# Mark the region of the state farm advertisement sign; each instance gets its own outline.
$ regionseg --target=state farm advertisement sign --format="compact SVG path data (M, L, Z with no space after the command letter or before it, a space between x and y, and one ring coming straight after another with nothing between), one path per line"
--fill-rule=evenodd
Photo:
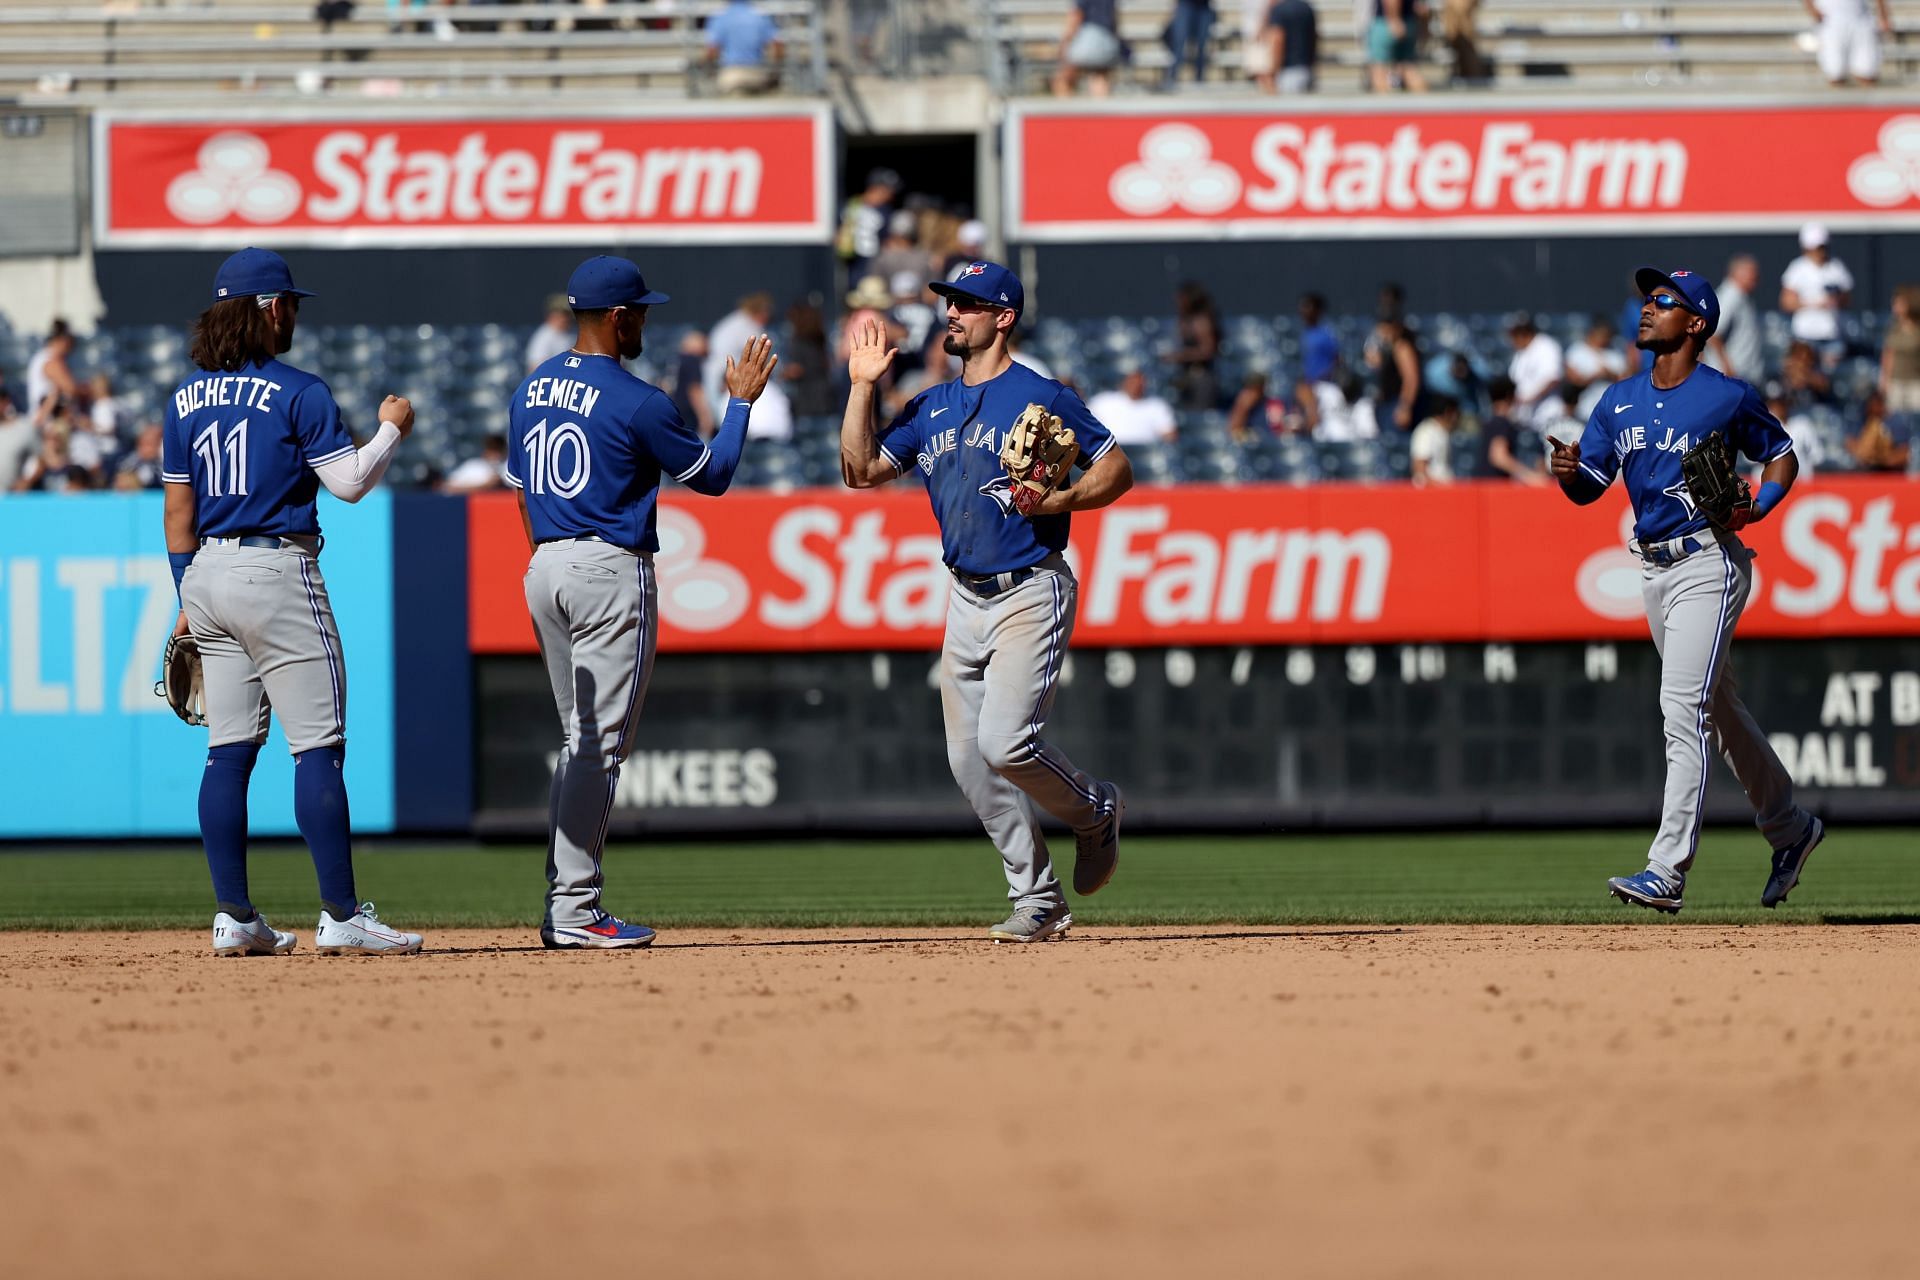
M1793 227L1814 215L1840 226L1880 227L1920 223L1920 114L1880 106L1640 107L1571 109L1522 103L1498 112L1367 108L1299 114L1244 109L1187 113L1102 112L1040 107L1014 109L1006 123L1010 235L1026 240L1079 240L1094 236L1155 238L1552 233L1665 229Z
M823 107L740 114L590 117L444 118L349 116L242 122L101 116L95 126L97 237L104 244L224 246L256 241L277 245L339 246L483 243L734 243L823 241L830 232L830 120Z
M1625 548L1632 518L1618 492L1592 507L1575 507L1555 490L1471 484L1422 490L1355 486L1139 488L1108 509L1075 516L1072 559L1080 585L1075 643L1091 647L1476 640L1576 640L1646 637L1639 563ZM662 495L658 575L662 649L728 651L939 647L951 584L924 492L903 486L864 494L830 490L734 493L714 501L675 491ZM1797 487L1779 513L1742 535L1759 556L1742 636L1920 635L1920 486L1855 478L1824 479ZM470 500L470 633L476 653L532 652L536 649L521 586L529 551L512 495L483 495Z

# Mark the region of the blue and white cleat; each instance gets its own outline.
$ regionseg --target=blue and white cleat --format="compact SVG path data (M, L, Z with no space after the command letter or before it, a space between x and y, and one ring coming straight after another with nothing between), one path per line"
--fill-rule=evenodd
M1824 837L1824 825L1818 817L1811 817L1807 830L1799 841L1773 853L1771 874L1762 894L1761 903L1766 908L1776 908L1797 884L1803 869L1811 854Z
M645 926L627 922L602 912L592 923L582 926L562 926L544 924L541 929L542 945L548 949L627 949L648 947L656 938L655 931Z
M1677 914L1682 908L1683 883L1671 880L1649 868L1633 876L1609 878L1608 885L1610 893L1624 902L1649 908L1669 914Z

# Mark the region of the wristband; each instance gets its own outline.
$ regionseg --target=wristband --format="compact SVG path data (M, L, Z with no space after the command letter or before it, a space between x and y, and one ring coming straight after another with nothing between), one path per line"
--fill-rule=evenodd
M1766 481L1762 485L1755 499L1754 508L1756 518L1764 517L1777 505L1787 492L1785 486L1773 481Z
M168 559L172 575L176 588L176 601L180 603L180 597L182 580L187 567L194 558L195 552L178 553L169 551Z

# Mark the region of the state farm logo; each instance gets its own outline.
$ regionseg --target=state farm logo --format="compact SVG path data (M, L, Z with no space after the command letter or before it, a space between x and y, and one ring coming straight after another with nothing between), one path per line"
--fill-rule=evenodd
M298 209L301 193L300 184L289 174L269 168L270 153L266 143L253 134L223 131L208 138L196 153L198 168L175 177L165 192L166 209L179 221L196 226L212 225L233 216L258 224L281 223Z
M1920 114L1893 117L1883 125L1877 137L1878 151L1861 156L1848 168L1847 181L1849 190L1861 203L1878 208L1892 208L1920 196Z
M698 518L681 510L657 507L657 533L660 549L655 568L662 619L683 630L701 632L720 631L741 619L751 603L753 592L748 580L738 569L721 561L704 558L706 533Z
M1140 160L1115 171L1109 185L1110 198L1120 210L1138 217L1158 216L1177 206L1197 216L1215 216L1234 206L1243 188L1239 174L1229 165L1213 159L1210 139L1201 129L1185 124L1164 124L1148 130L1140 140Z

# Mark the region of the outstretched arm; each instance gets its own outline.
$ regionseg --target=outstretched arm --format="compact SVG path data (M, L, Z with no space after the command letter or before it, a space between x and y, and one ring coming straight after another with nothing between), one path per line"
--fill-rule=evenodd
M850 489L867 489L893 480L900 471L880 453L875 432L874 411L875 387L899 352L887 345L886 336L870 318L849 334L848 366L851 386L841 428L841 449L843 481Z

